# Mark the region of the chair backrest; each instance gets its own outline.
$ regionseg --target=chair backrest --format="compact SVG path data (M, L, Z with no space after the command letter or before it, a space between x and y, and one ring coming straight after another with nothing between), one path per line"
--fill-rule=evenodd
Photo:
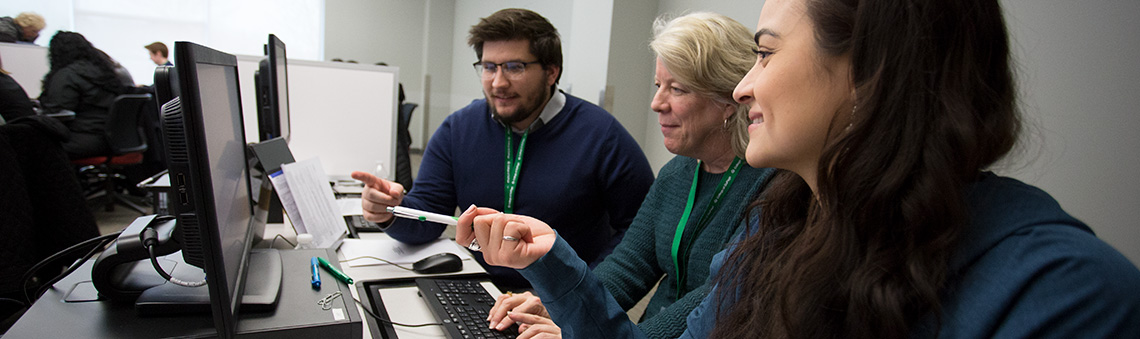
M125 94L117 97L111 106L105 127L105 136L113 156L117 156L130 153L145 151L148 146L142 122L142 114L145 110L145 105L149 103L151 98L151 94Z
M410 123L411 118L414 110L419 104L413 103L402 103L399 108L399 116L405 123Z

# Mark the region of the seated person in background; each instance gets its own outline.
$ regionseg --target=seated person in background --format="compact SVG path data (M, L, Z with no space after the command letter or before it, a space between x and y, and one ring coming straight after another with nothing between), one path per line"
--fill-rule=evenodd
M46 25L44 18L39 14L32 12L22 12L16 18L8 17L0 17L0 42L17 43L33 43L38 37L40 32Z
M150 58L155 65L160 66L173 66L173 63L168 59L169 51L168 47L164 43L160 42L154 42L143 47L148 50Z
M540 217L554 225L582 259L590 263L599 262L618 243L633 219L653 180L653 175L647 160L637 144L620 123L602 108L556 89L562 66L561 42L556 29L542 16L529 10L505 9L485 18L471 28L468 41L479 59L475 64L476 75L481 78L485 97L448 116L427 144L413 190L405 194L401 185L361 172L352 173L353 178L363 181L362 206L366 220L387 225L386 233L399 241L414 244L430 242L440 237L446 226L440 224L403 219L395 220L384 208L397 205L449 215L472 204L489 206ZM495 284L504 289L526 288L530 285L513 270L500 267L486 267ZM475 252L475 258L483 264L482 256Z
M26 92L15 79L11 77L7 71L0 67L0 117L9 122L17 118L35 115L33 105Z
M81 34L75 32L59 31L51 40L49 47L49 56L50 70L45 76L40 101L46 111L72 110L76 113L75 119L67 122L67 126L71 133L70 140L63 144L63 148L72 159L95 156L107 153L109 147L104 139L104 126L110 106L118 95L129 91L116 75L112 62L86 40Z
M1036 187L985 171L1013 148L1021 131L1007 32L998 0L894 0L872 1L820 0L769 0L764 3L756 31L756 63L733 93L737 101L750 107L750 140L745 154L750 166L784 168L756 202L745 237L713 260L714 291L689 315L686 338L993 338L1140 338L1140 272L1128 259L1095 236L1085 224L1065 213L1054 199ZM644 336L559 236L538 219L479 208L460 216L456 241L477 241L488 264L518 268L531 282L552 317L571 338L615 338Z
M711 290L708 267L712 258L742 229L741 215L756 192L762 189L774 170L752 168L742 161L747 141L748 107L732 100L732 91L752 65L756 54L751 52L752 34L748 28L726 16L710 13L693 13L669 21L658 19L650 47L657 56L655 82L658 88L650 106L658 115L666 148L677 156L662 168L625 237L612 254L594 269L593 273L624 310L632 308L661 280L638 325L650 338L674 338L683 333L685 317ZM499 298L491 313L491 326L501 330L513 323L506 312L545 314L540 300L528 292ZM723 197L714 204L714 197Z

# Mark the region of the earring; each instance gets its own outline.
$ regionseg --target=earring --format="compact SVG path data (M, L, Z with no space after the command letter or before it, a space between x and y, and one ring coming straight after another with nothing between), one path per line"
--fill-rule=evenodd
M723 129L727 130L729 129L728 124L728 120L730 120L726 118L724 121L723 128Z
M845 131L849 131L852 127L854 120L855 112L857 109L857 105L853 105L853 109L852 109L849 121L849 124L846 126Z

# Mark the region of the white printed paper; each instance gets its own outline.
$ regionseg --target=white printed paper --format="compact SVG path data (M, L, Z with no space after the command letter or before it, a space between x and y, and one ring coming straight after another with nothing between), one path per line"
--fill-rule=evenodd
M298 233L307 233L313 235L313 247L318 248L336 248L347 234L347 226L341 214L319 158L312 158L306 160L282 165L283 175L287 184L288 194L278 191L282 196L289 195L296 206L296 213L289 213L290 221L295 224L294 214L303 217L302 227L297 228ZM284 197L280 200L286 207ZM279 179L274 179L275 187Z

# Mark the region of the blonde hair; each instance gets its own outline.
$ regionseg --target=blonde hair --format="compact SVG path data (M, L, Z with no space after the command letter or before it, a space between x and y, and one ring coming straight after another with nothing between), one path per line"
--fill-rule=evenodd
M654 37L649 45L651 49L675 78L694 92L718 102L735 105L736 111L726 124L731 134L731 141L734 153L743 159L748 140L747 126L751 123L747 116L748 106L736 104L732 95L737 84L747 74L757 57L752 51L753 46L752 33L744 25L723 15L709 12L697 12L678 17L671 20L661 17L654 21Z
M46 25L45 19L40 15L34 12L22 12L15 18L13 20L16 24L22 27L28 27L38 31L42 30Z

